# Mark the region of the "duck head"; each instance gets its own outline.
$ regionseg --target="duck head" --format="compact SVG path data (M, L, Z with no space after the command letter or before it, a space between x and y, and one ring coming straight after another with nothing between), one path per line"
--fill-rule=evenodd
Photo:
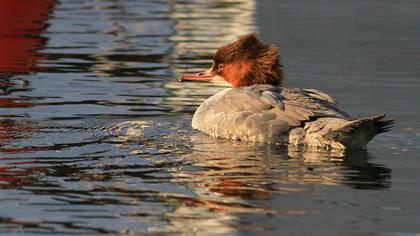
M279 49L272 45L261 42L255 33L242 36L237 40L219 48L214 57L212 66L209 70L196 74L187 74L179 76L179 81L194 81L217 82L226 82L235 88L245 86L250 86L256 84L263 84L282 85L283 76L282 65L280 64L279 53Z

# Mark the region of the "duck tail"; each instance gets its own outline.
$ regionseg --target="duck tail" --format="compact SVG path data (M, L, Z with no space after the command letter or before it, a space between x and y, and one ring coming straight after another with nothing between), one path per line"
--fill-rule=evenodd
M331 131L323 135L324 138L341 143L343 145L348 149L362 149L366 148L367 143L377 134L387 132L393 127L394 123L394 119L385 119L385 114L378 115L351 121L343 127L336 130Z

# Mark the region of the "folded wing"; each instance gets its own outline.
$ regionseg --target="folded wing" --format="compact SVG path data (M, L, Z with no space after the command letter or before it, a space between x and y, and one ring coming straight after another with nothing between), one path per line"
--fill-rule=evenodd
M198 109L193 119L193 127L202 131L215 137L233 139L275 143L282 143L287 141L289 131L291 127L303 126L308 121L313 121L320 117L337 117L346 119L350 119L349 115L327 95L317 90L287 89L269 85L253 85L255 86L244 87L233 89L227 89L214 95L203 103Z

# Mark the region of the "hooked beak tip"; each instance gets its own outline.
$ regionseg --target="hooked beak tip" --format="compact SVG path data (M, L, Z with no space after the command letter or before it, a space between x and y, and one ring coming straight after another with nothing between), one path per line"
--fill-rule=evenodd
M179 76L178 79L179 82L188 81L195 81L208 82L212 82L213 78L213 77L211 74L202 72L201 73L195 74L184 74Z

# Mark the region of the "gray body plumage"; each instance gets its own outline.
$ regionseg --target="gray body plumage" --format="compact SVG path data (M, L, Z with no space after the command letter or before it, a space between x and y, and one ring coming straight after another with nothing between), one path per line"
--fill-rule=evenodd
M384 115L380 115L358 120L354 119L328 95L317 90L309 89L291 89L269 85L255 85L247 87L230 88L217 93L202 103L195 113L192 122L192 127L210 135L219 138L278 144L288 144L300 146L343 149L348 148L365 148L366 144L378 133L387 131L392 124L393 120L383 120Z

